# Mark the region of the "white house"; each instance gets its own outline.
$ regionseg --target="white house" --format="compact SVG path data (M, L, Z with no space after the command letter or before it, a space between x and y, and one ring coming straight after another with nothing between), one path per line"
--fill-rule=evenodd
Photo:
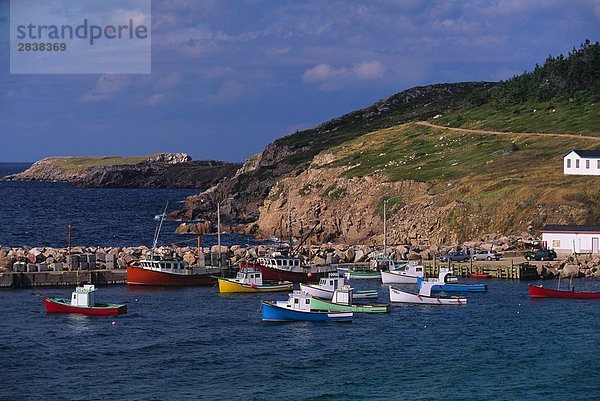
M557 225L545 225L541 230L543 240L548 248L553 248L555 251L565 253L600 253L600 226Z
M564 156L564 175L600 175L600 150L572 150Z

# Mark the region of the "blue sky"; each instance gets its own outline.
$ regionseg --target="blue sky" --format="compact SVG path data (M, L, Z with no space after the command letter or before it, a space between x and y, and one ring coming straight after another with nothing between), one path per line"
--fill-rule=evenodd
M167 151L187 152L194 158L240 161L264 148L272 140L365 106L410 87L435 83L507 79L544 61L548 54L565 54L585 40L600 41L600 0L458 1L294 1L152 0L152 75L10 75L9 70L9 1L0 0L0 161L32 161L51 155L133 155Z

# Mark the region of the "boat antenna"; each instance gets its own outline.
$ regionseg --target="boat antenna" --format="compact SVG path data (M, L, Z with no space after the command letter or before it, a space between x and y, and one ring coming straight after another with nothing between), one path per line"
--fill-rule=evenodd
M167 201L163 212L160 217L160 220L156 228L152 246L153 256L154 254L154 249L156 248L158 240L162 226L164 220L168 206L168 201Z

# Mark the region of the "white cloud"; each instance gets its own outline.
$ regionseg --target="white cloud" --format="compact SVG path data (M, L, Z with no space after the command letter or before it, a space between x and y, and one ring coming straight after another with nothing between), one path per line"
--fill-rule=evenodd
M352 83L357 80L375 80L381 78L384 72L384 68L378 60L366 61L354 64L351 66L334 67L326 63L319 64L309 69L304 72L302 78L304 82L314 84L319 84L321 90L335 90Z
M97 81L94 88L89 92L85 94L81 97L82 100L88 102L94 102L110 100L114 95L120 92L130 85L130 79L125 75L101 75Z
M151 105L149 106L154 106L158 104L163 102L165 98L165 95L161 93L156 93L152 95L147 99L146 104Z

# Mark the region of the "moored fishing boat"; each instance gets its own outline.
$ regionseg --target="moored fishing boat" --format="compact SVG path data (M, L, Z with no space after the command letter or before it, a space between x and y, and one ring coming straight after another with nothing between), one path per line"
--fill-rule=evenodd
M407 264L400 266L393 270L381 272L381 279L384 284L416 284L418 278L424 278L424 267L420 265L415 261L412 261Z
M345 311L350 310L355 313L389 313L391 308L389 304L353 304L353 289L348 285L344 285L334 291L333 297L331 301L313 296L311 303L311 310Z
M350 266L343 276L347 279L381 279L381 272L373 269L369 266Z
M488 279L492 277L492 275L488 273L479 273L472 272L469 276L470 278L479 279Z
M351 322L353 316L352 312L348 310L339 312L329 311L321 311L311 310L312 295L299 291L295 291L290 293L287 301L262 301L261 306L262 320L266 322L301 321L305 321L326 322L330 321L335 322Z
M274 283L268 282L263 282L262 278L262 274L259 270L255 270L248 268L242 268L237 274L236 278L218 278L219 289L220 293L246 293L265 292L288 291L293 290L293 282L278 282Z
M214 275L220 273L219 267L189 267L184 261L173 259L163 258L157 255L151 254L147 258L140 260L138 265L127 265L127 284L132 285L167 286L208 286L217 284L217 279Z
M528 287L529 293L531 298L552 298L575 299L600 299L600 292L588 291L574 291L574 289L568 290L553 289L545 288L542 286L531 285L531 283Z
M426 279L418 278L417 281L420 287L421 286L426 283L431 285L431 291L457 292L483 292L487 291L487 285L483 284L457 284L457 278L452 273L451 269L440 268L438 277Z
M126 305L122 304L104 304L95 302L95 292L96 290L94 285L84 285L77 288L72 294L71 299L52 297L44 297L43 299L47 313L74 313L90 315L103 316L124 314L128 311Z
M417 304L430 305L463 305L467 303L467 299L462 297L448 296L432 296L431 293L433 285L432 283L423 282L419 288L418 293L409 292L398 289L392 286L389 287L390 295L390 302L395 303Z
M345 284L343 277L336 273L330 273L328 277L321 278L318 284L309 284L301 283L299 288L303 291L317 297L328 300L333 299L334 291ZM377 298L378 294L377 290L362 290L360 291L354 291L353 298L358 299Z
M160 218L155 234L151 252L149 252L145 259L140 260L138 264L128 264L126 268L127 274L127 284L132 285L165 286L191 286L195 285L204 286L209 286L217 284L217 278L213 276L221 271L219 267L209 267L200 265L200 249L198 260L199 266L191 267L182 260L177 259L175 255L170 258L160 255L155 251L163 222L166 215L167 205L165 209Z
M263 280L282 281L290 281L295 283L308 282L318 282L322 277L326 277L330 272L336 272L336 268L332 266L314 266L305 264L302 258L297 258L289 257L280 252L273 252L271 255L258 258L255 264L247 263L247 266L256 268L262 272Z

